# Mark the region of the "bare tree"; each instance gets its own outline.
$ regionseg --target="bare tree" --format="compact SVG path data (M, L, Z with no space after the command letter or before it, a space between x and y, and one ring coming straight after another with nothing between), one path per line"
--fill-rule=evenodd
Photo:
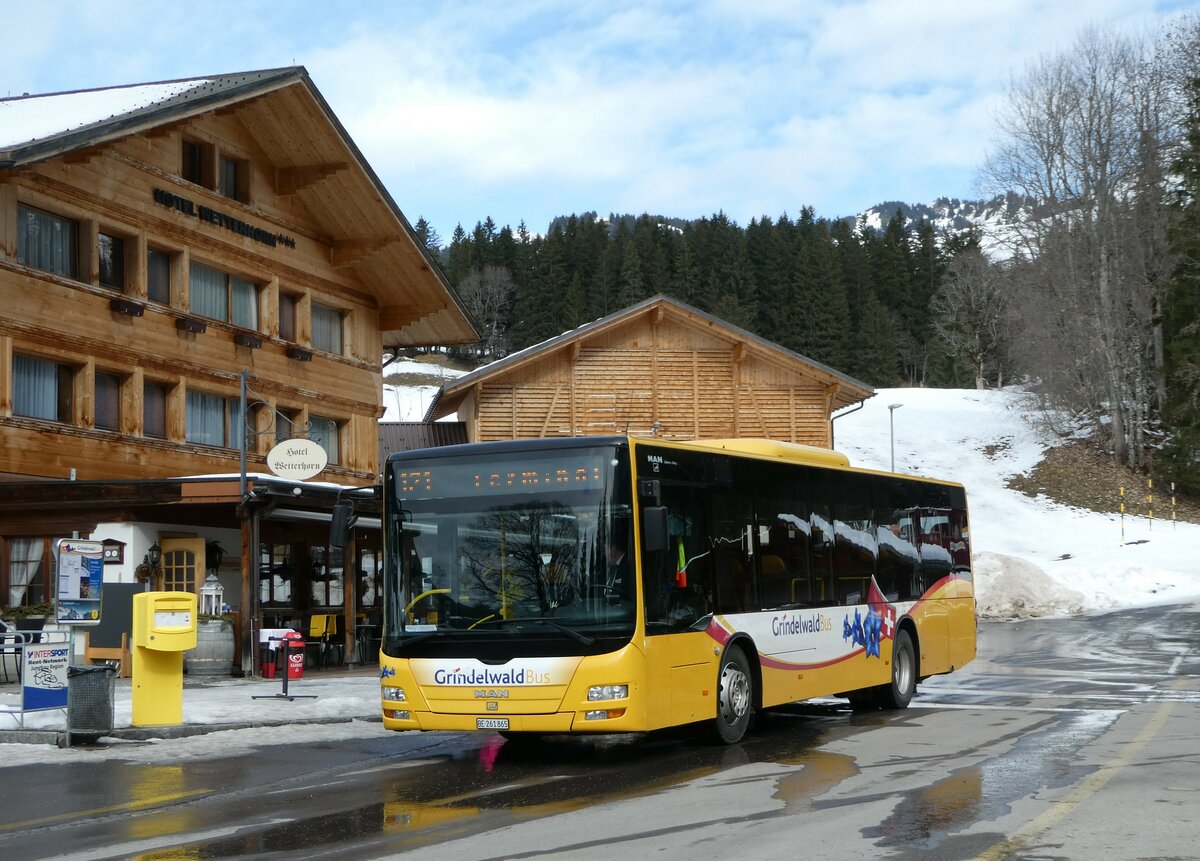
M1171 98L1165 68L1153 45L1089 30L1069 54L1040 60L1013 84L1001 129L1004 141L985 167L986 179L1001 191L1016 191L1037 203L1012 217L1011 232L1023 277L1022 306L1031 372L1056 404L1090 417L1097 430L1108 434L1116 458L1134 467L1146 464L1159 400L1162 361L1159 302L1171 266L1167 257L1164 165L1168 163L1179 136L1181 112Z
M506 341L505 315L514 293L514 282L507 268L488 264L481 269L472 269L457 286L457 291L472 316L478 324L484 337L480 345L480 350L485 357L492 359L505 355Z
M941 285L931 301L931 309L935 329L949 356L967 362L973 370L976 389L985 389L990 376L998 385L1003 383L1003 366L1012 337L1014 322L1009 306L1009 298L1003 272L998 264L992 263L976 248L961 253L949 264Z

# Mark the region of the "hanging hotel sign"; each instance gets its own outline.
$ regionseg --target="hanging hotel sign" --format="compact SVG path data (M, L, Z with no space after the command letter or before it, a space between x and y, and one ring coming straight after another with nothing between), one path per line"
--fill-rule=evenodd
M316 476L325 468L328 462L327 452L317 441L306 439L295 438L283 441L274 446L267 456L267 464L272 473L282 478L297 480L305 480Z
M153 194L154 201L178 212L231 231L271 247L281 245L294 249L296 245L295 238L251 225L239 219L159 188L155 188Z

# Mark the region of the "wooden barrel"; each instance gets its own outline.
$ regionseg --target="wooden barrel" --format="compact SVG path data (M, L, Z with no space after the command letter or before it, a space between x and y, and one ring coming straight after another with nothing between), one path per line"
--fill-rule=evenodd
M197 647L185 653L185 665L188 675L232 676L234 652L234 640L231 623L224 621L199 621L197 629Z

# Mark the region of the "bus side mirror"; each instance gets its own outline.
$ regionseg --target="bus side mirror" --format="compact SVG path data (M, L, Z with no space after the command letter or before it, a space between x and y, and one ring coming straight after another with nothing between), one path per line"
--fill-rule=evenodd
M650 552L665 551L668 547L669 538L668 531L668 509L664 506L647 506L642 509L642 548L644 552Z
M351 530L357 521L357 517L354 513L353 504L349 502L339 502L334 505L331 518L330 535L329 541L331 546L335 548L344 548L348 542Z

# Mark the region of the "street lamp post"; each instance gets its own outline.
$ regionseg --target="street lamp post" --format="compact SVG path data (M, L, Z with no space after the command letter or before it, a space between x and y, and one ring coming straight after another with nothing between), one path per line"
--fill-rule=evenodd
M894 414L895 410L903 406L904 404L896 403L888 405L889 413L890 446L891 452L891 471L895 473L894 435Z

